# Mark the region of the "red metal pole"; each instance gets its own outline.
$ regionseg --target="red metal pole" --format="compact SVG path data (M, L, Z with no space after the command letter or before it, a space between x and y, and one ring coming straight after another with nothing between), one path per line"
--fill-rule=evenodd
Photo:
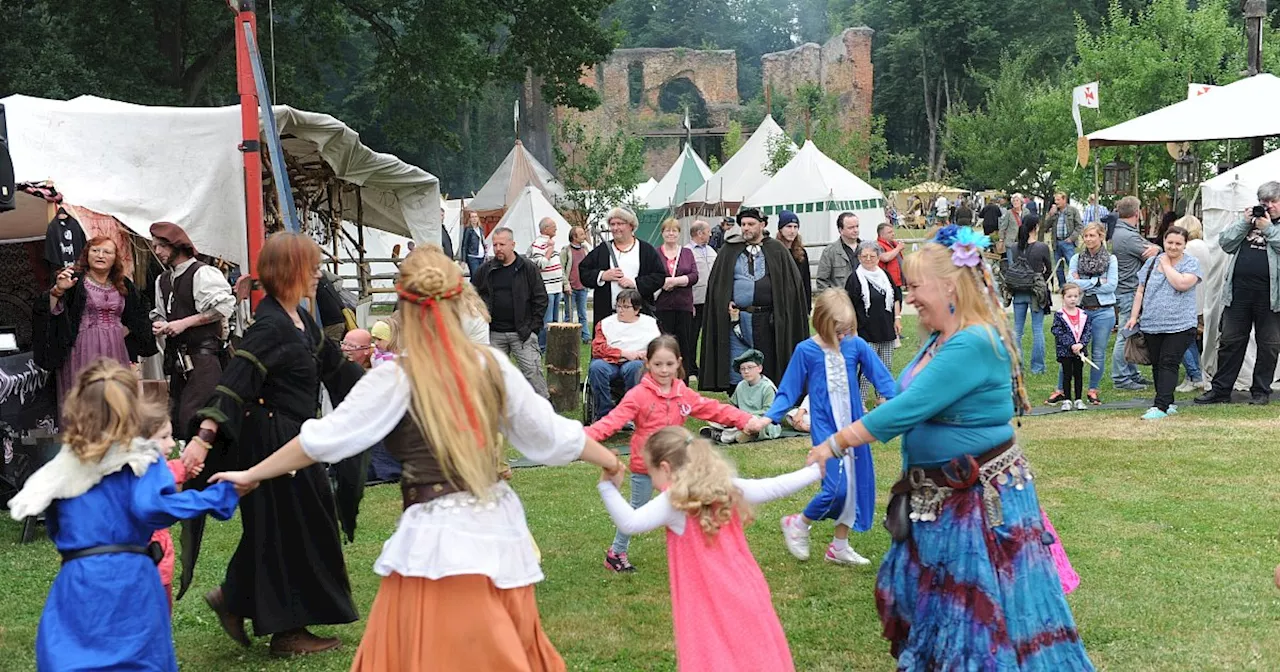
M248 261L249 268L242 269L242 273L256 277L257 262L265 239L261 151L259 124L259 101L244 28L247 23L256 39L256 17L252 0L230 0L229 4L237 11L235 36L236 52L237 87L241 103L242 139L241 149L244 159ZM253 290L250 303L255 309L263 294L260 290Z

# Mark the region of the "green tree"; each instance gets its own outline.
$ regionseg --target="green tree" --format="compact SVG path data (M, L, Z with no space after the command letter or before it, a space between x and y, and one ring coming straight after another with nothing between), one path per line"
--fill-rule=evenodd
M557 205L576 214L578 222L594 233L596 229L594 225L603 220L610 208L620 204L636 205L628 202L635 187L643 180L644 152L642 140L623 129L611 136L591 135L580 122L564 122L556 130L556 140L553 146L558 178L565 189L563 201Z
M722 141L722 153L724 161L728 161L745 143L745 139L743 136L743 127L741 122L737 120L731 120L728 125L726 133ZM712 159L719 161L713 155Z
M779 171L794 157L796 150L794 143L786 134L774 134L767 139L766 148L766 161L762 168L763 172L771 176L775 175Z

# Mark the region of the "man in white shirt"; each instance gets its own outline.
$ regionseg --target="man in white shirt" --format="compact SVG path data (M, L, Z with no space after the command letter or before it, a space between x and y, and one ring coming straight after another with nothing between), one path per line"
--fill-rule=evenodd
M686 246L693 252L699 279L693 287L694 312L693 331L696 341L702 332L708 280L718 252L710 246L711 230L708 221L696 220L690 227L691 242ZM696 353L690 353L684 357L689 376L698 376Z
M546 344L546 324L559 321L559 310L564 272L555 242L557 227L555 220L549 217L544 217L539 224L540 234L531 246L528 257L538 268L548 296L548 302L543 321L543 326L538 335L539 349L545 351Z
M155 308L151 311L153 335L163 340L165 373L169 376L169 397L174 437L186 440L192 437L191 424L196 412L209 401L221 377L226 335L226 322L237 304L228 281L219 270L196 259L196 249L183 229L174 223L161 222L151 225L152 247L157 259L168 269L157 278L155 286Z

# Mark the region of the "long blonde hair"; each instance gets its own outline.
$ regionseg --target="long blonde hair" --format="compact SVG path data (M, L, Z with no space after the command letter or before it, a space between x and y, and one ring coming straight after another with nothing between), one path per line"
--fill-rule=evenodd
M447 480L479 497L486 497L498 479L497 466L504 446L497 426L504 415L507 401L501 368L489 349L469 342L459 322L466 307L462 299L466 286L458 267L438 249L420 247L409 254L401 264L399 290L401 321L399 326L400 364L409 378L412 392L411 416L436 453Z
M684 427L666 427L651 435L644 445L645 462L652 469L664 462L670 465L672 472L672 481L667 493L673 507L687 514L696 516L707 541L712 541L722 526L730 522L735 511L745 526L751 521L752 512L741 491L733 482L736 474L731 464L707 440L695 439Z
M833 287L823 291L815 299L812 320L814 330L823 342L823 347L839 349L839 333L854 333L857 329L856 314L847 292L843 289Z
M74 386L65 400L63 410L63 441L83 463L98 463L113 444L128 445L139 433L138 401L140 382L132 370L111 359L99 358L81 371Z
M956 265L952 259L952 249L932 241L925 244L916 252L906 257L903 271L911 278L931 277L954 287L953 305L955 314L960 318L960 330L973 325L984 327L993 347L1001 357L1009 362L1013 385L1015 410L1020 413L1030 409L1021 371L1019 350L1009 327L1009 321L994 291L994 284L985 263L973 267Z

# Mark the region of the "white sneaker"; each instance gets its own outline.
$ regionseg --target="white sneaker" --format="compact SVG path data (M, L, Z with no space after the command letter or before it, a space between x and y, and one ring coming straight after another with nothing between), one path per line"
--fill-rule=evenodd
M1189 379L1186 379L1175 388L1175 392L1186 393L1190 392L1198 388L1200 384L1194 382Z
M781 527L784 537L784 542L789 552L796 558L800 560L808 560L810 553L810 547L809 542L810 528L802 522L800 513L782 517L781 522Z
M1062 402L1061 409L1063 411L1070 411L1073 409L1073 405L1070 400L1066 400Z
M1086 410L1085 402L1081 399L1077 399L1074 403L1075 410Z
M1197 386L1205 392L1212 391L1212 384L1210 380L1207 377Z
M1171 404L1166 411L1166 415L1173 415L1178 413L1178 408L1176 404Z
M851 546L847 546L842 550L836 550L833 543L828 546L825 556L826 561L834 564L852 566L864 566L870 564L870 560L862 556L853 550Z

